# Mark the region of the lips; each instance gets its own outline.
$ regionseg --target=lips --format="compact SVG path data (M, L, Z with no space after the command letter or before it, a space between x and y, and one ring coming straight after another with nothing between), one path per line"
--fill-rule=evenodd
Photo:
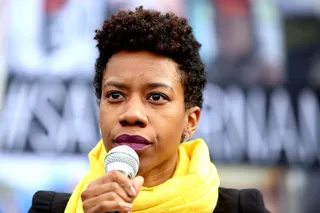
M142 150L143 149L147 147L151 144L148 140L143 137L136 135L129 135L125 134L125 135L118 136L114 141L115 144L118 145L126 145L130 147L136 151Z

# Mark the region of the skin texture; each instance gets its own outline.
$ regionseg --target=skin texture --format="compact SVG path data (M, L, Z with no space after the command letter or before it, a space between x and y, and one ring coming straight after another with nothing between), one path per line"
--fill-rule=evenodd
M167 58L146 51L132 52L127 52L123 51L112 56L107 64L102 83L102 93L100 107L100 125L103 139L107 152L115 146L114 139L119 136L124 134L141 136L151 142L150 146L143 150L137 152L140 160L140 166L138 174L144 177L144 185L149 187L161 184L170 178L175 170L178 154L178 149L185 131L192 135L194 132L200 113L199 107L195 107L185 110L184 97L184 92L179 71L175 62Z
M196 129L200 115L200 108L196 106L186 110L184 100L184 89L181 80L181 74L176 63L171 59L146 51L140 51L134 52L122 51L113 55L108 62L103 76L101 102L100 100L100 124L102 137L107 152L116 146L114 139L123 134L141 136L150 142L149 146L137 152L140 162L138 176L132 180L117 171L111 171L89 184L88 188L81 194L84 212L89 213L99 213L111 211L128 212L132 211L132 203L143 186L148 187L159 185L172 177L176 166L178 155L178 149L186 131L192 137Z

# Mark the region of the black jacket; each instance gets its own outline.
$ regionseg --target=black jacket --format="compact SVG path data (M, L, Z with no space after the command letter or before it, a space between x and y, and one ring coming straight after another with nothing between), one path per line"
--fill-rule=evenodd
M213 213L271 213L265 208L261 192L255 189L245 189L241 190L222 188L220 186L219 191L218 203ZM28 212L29 213L63 213L66 207L68 201L71 195L67 193L60 193L49 191L37 191L33 197L32 206Z

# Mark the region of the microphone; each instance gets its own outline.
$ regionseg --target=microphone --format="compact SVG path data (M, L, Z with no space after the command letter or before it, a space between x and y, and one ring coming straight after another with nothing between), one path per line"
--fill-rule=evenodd
M124 145L120 145L110 150L106 156L105 160L104 161L104 168L106 172L110 171L115 170L119 171L128 177L128 178L133 179L136 175L138 171L139 167L139 158L137 154L131 147ZM108 212L111 213L119 213L117 212Z
M104 161L104 167L106 172L110 171L115 170L119 171L128 177L128 178L133 179L136 175L138 171L139 167L139 158L137 154L131 147L124 145L120 145L110 150L107 155Z

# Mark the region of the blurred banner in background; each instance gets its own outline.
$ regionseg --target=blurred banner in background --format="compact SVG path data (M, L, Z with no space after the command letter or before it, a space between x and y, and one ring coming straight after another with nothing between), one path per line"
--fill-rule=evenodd
M105 18L120 9L127 9L142 5L146 8L153 8L164 12L171 11L188 18L197 38L202 44L201 55L205 63L209 82L205 91L205 101L198 130L195 137L203 137L208 143L212 159L218 166L223 186L240 188L257 187L263 192L267 207L274 213L320 212L320 129L320 2L316 0L293 1L287 0L164 0L158 1L136 0L6 0L0 0L0 110L0 186L0 213L24 213L30 206L33 193L40 189L70 192L88 170L87 154L99 140L98 121L98 109L92 87L94 64L97 54L94 39L94 30L101 27Z
M7 10L5 10L7 6L5 1L4 0L0 0L0 111L2 108L3 102L3 96L5 95L6 79L6 73L7 75L5 60L6 57L5 56L6 51L5 50L5 24L6 26L5 18L7 14L6 13Z

